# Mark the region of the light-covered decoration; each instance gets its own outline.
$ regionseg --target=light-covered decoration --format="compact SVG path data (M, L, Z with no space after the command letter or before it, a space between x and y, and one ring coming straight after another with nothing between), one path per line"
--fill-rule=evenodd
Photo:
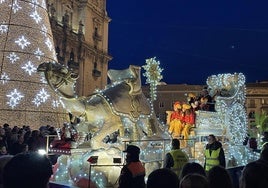
M75 82L78 76L68 68L57 63L47 62L38 66L38 72L43 73L49 85L62 100L65 107L75 118L80 120L79 123L68 127L66 135L74 134L78 135L72 144L72 149L66 153L71 156L60 156L58 163L58 167L55 172L54 177L54 181L59 182L65 181L78 185L89 176L89 164L86 160L92 156L98 156L98 166L92 165L91 181L98 187L107 187L114 186L118 178L121 167L116 166L113 162L113 157L120 157L124 162L124 157L122 152L129 143L138 145L141 149L141 160L146 163L150 171L160 167L163 156L170 143L171 138L165 126L159 122L154 112L151 100L146 98L143 93L141 87L141 67L132 65L128 68L123 70L108 70L108 76L112 82L102 90L97 90L94 94L88 97L78 97L75 93ZM89 135L91 139L85 142L86 135ZM44 92L39 93L46 97Z
M21 0L0 0L0 7L0 81L1 88L0 95L0 124L8 123L11 125L28 125L32 127L38 128L43 125L61 126L67 119L66 112L60 104L59 99L52 91L47 84L43 82L41 76L36 70L39 64L46 61L56 61L56 57L53 42L49 19L47 14L46 1L42 0L27 1Z
M156 95L157 90L157 86L163 77L161 73L162 73L163 69L160 66L160 61L157 61L155 56L154 58L146 59L146 65L142 66L145 70L145 73L142 74L146 77L146 83L150 85L150 96L152 101L156 100L157 94Z
M211 96L215 96L215 112L207 111L197 111L196 122L196 127L195 129L196 135L200 137L204 136L208 136L209 134L213 134L220 138L224 145L228 166L232 166L245 165L248 161L253 159L254 157L252 153L249 148L243 145L243 142L247 135L248 124L246 111L245 106L245 76L241 73L236 73L232 74L228 73L229 74L223 74L213 75L208 78L206 83ZM203 149L199 151L203 154ZM199 161L204 161L201 157Z

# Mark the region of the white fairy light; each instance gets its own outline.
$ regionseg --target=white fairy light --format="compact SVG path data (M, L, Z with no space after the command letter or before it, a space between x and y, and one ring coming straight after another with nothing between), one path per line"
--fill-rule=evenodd
M146 72L142 75L146 77L146 83L150 84L150 93L151 99L152 101L156 100L157 96L156 94L157 92L157 85L158 85L160 81L163 77L161 73L162 73L163 69L159 67L160 63L158 60L157 62L155 56L154 58L146 59L146 65L142 66L145 70Z

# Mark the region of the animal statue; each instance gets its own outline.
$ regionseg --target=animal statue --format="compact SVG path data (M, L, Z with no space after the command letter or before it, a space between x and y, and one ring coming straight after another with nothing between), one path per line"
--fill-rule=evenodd
M118 139L125 140L138 140L148 138L169 139L170 137L164 127L158 121L155 114L154 114L151 102L143 95L141 88L141 80L140 75L141 67L132 65L130 65L128 69L122 70L109 70L108 73L111 83L103 90L97 91L93 94L89 96L77 96L74 88L78 75L59 63L49 62L41 63L36 71L43 72L48 84L51 88L61 99L67 111L71 113L76 118L80 118L80 123L76 124L75 128L79 135L83 136L89 133L91 134L90 144L92 149L106 148L110 147L112 143L118 143ZM78 145L84 144L83 143L80 138Z

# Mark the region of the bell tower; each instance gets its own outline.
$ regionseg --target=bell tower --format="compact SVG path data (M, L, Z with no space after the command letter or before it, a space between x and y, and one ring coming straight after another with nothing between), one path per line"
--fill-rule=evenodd
M48 10L52 29L58 62L66 65L79 74L79 78L77 82L77 93L81 96L87 96L92 93L96 89L103 89L107 83L107 75L108 63L112 58L108 53L108 25L110 21L106 11L106 0L48 0Z

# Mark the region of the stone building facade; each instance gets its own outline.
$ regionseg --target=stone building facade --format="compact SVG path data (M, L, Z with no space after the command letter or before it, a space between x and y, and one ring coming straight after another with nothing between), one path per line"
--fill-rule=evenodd
M112 58L108 53L108 25L110 21L106 11L106 0L49 0L47 2L51 25L54 38L54 42L59 63L66 65L71 68L76 72L79 73L79 78L77 82L77 93L81 96L88 96L96 89L103 89L107 83L107 75L108 63Z

